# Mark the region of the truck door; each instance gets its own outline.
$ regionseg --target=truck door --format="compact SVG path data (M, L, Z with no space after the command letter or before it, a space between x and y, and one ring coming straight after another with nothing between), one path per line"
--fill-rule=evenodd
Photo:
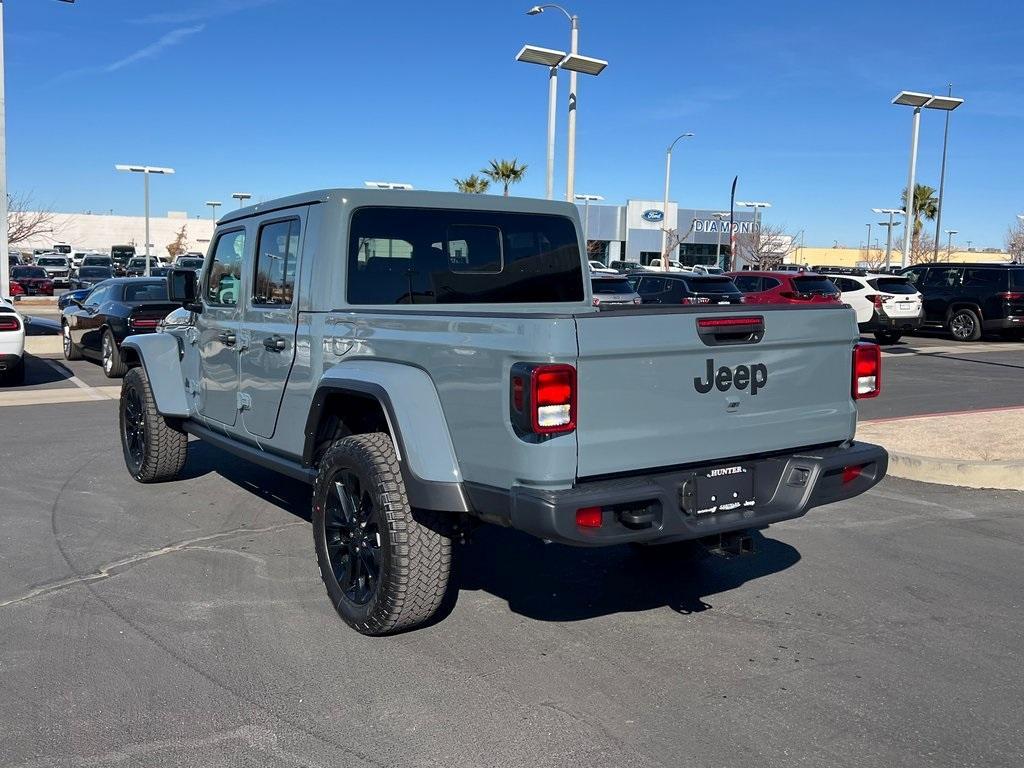
M247 234L244 226L218 232L203 282L202 310L196 321L200 354L199 413L225 425L235 425L238 410L239 342L243 257L245 253Z
M242 326L244 345L239 354L239 399L245 431L261 437L273 437L281 401L295 355L295 340L297 316L296 285L308 207L278 213L257 222L256 246L252 261L248 263L247 270L251 270Z

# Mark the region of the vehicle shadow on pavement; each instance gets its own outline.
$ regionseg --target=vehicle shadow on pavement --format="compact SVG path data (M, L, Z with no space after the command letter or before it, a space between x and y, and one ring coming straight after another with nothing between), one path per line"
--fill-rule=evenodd
M677 612L687 614L712 609L706 598L789 568L800 560L800 552L790 545L754 532L755 554L741 557L715 556L696 544L641 547L576 548L544 542L516 531L483 525L475 534L472 543L460 549L459 582L460 590L483 590L507 601L512 612L543 621L575 621L616 613L642 611L666 606Z
M311 487L305 484L274 472L266 470L248 461L199 440L190 440L188 450L188 460L178 480L195 479L214 473L244 490L307 522L311 522Z

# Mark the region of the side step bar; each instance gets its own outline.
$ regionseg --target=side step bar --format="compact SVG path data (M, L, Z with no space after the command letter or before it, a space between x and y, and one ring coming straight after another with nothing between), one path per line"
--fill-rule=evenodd
M297 462L225 436L191 420L186 420L181 425L184 431L208 443L260 466L280 473L297 480L311 484L316 480L316 469L305 467Z

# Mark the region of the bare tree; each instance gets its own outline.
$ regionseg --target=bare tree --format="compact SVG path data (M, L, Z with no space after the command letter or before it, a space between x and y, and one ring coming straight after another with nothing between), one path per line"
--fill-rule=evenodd
M184 254L187 250L188 241L187 230L187 226L183 225L176 235L174 241L168 245L166 247L172 261L178 256Z
M1024 263L1024 222L1018 219L1016 225L1008 228L1005 244L1006 249L1014 263Z
M944 261L946 258L945 250L940 249L938 258L936 258L934 238L926 233L922 233L919 237L911 239L911 248L908 260L910 265L919 264L934 263L940 261Z
M12 246L44 233L55 234L55 218L53 212L48 208L35 206L30 192L16 195L8 193L8 244Z
M662 229L666 235L666 239L665 248L661 255L662 259L664 259L689 237L695 227L696 221L691 221L690 227L684 234L680 234L678 230L666 227ZM662 264L666 263L663 260Z
M733 256L733 269L738 268L737 256L741 255L753 270L770 270L775 269L785 262L787 257L796 250L796 238L785 233L784 227L761 223L759 227L748 232L738 233L736 240L736 252Z

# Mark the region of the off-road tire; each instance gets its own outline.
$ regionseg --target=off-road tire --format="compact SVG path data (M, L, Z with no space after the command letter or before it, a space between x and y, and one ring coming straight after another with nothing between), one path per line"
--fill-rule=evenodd
M950 316L948 324L949 331L955 340L963 342L971 342L979 340L982 335L982 323L976 312L967 308L962 308L954 311Z
M312 524L315 550L321 576L335 610L348 625L365 635L378 636L401 632L426 624L445 604L452 573L452 540L445 532L443 513L411 509L391 437L379 432L349 436L334 442L321 459L313 492ZM363 517L362 530L372 530L376 545L364 539L353 556L350 544L356 537L338 516L338 497L346 488L355 495ZM358 601L360 586L347 578L354 557L376 558L377 576L369 595ZM371 571L364 559L355 568L365 574ZM359 489L347 488L355 476ZM351 596L339 578L358 594Z
M64 358L69 361L74 361L82 359L82 355L80 347L74 343L71 337L69 325L65 322L61 327L63 350Z
M877 331L873 333L876 340L879 344L893 344L898 343L903 333L891 331Z
M187 455L188 435L159 413L145 371L141 366L128 371L123 380L119 409L119 432L126 466L134 479L142 483L154 483L175 479L185 466ZM133 413L134 408L140 409L142 430L141 435L141 456L134 455L131 445L129 427L137 423Z
M108 329L103 333L101 352L101 357L104 373L109 378L121 378L125 376L129 369L123 359L120 351L112 332Z

